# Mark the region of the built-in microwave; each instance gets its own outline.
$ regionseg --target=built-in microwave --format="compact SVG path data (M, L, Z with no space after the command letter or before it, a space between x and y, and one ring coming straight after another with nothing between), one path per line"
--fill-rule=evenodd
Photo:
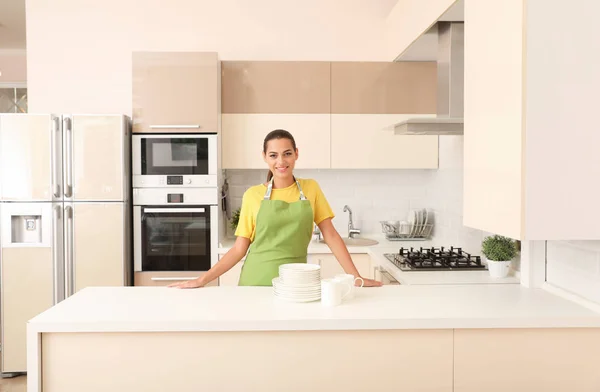
M132 139L132 179L134 188L179 187L217 187L217 134L133 134Z
M133 191L134 265L134 272L185 271L208 271L218 260L217 252L218 244L218 217L217 194L214 189L202 188L169 189L165 188L138 188Z

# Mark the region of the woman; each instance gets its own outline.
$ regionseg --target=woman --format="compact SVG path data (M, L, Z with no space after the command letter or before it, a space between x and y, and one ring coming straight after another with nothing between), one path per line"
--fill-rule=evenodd
M298 154L294 138L290 133L284 130L274 130L266 136L263 146L263 158L270 168L266 183L251 187L244 193L238 226L235 234L237 238L233 247L206 273L194 280L173 284L168 287L189 288L203 287L229 270L244 257L250 248L240 275L239 286L271 286L273 278L279 275L279 265L287 263L305 263L307 259L307 248L311 240L313 229L313 222L317 224L327 244L346 273L360 277L358 272L342 239L332 224L333 213L317 182L313 180L297 179L293 176L293 171ZM382 286L381 282L361 277L365 286ZM361 283L359 279L354 279L357 285Z

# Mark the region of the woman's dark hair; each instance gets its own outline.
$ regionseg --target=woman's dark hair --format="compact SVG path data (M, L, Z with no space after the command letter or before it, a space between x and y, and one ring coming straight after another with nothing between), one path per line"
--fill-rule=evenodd
M288 131L281 129L276 129L267 134L264 140L263 147L263 153L266 154L267 150L267 145L270 140L277 139L288 139L291 141L294 151L297 149L296 144L294 139L292 135ZM267 182L271 181L273 174L270 169L267 176Z

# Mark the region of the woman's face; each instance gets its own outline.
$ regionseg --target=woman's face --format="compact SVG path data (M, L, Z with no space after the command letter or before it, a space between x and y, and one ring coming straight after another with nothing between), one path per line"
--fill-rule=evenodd
M284 179L291 176L297 159L298 159L298 149L294 150L291 140L284 138L276 139L270 140L267 144L267 149L263 156L265 161L276 178Z

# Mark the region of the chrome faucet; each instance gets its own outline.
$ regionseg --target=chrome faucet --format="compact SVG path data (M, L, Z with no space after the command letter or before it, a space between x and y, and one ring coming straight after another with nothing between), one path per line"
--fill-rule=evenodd
M354 235L360 234L360 229L358 229L354 228L352 218L352 211L348 205L345 205L343 211L344 212L349 212L348 234L348 238L354 238Z

